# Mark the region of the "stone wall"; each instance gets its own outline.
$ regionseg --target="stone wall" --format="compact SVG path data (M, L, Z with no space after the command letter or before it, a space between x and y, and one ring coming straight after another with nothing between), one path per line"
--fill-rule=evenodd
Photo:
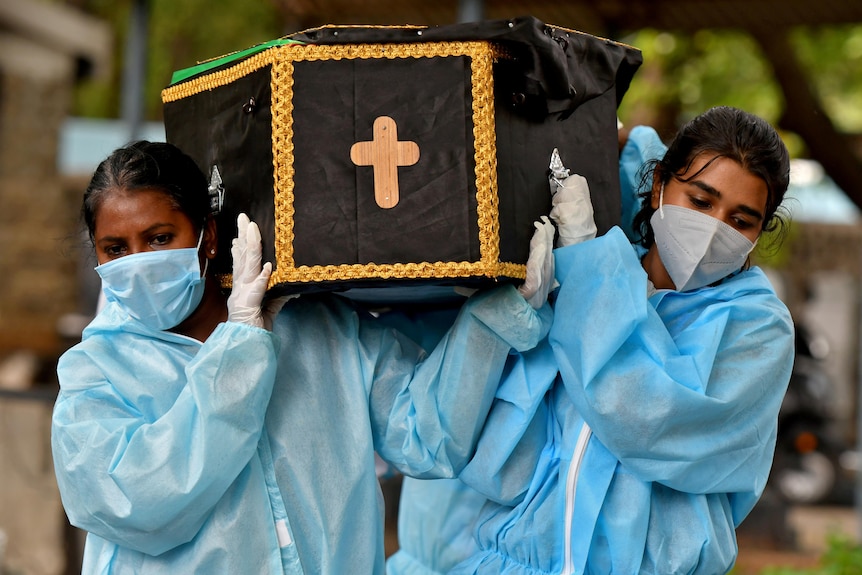
M49 53L0 49L0 275L0 392L0 460L0 527L6 539L3 561L9 573L25 575L58 575L75 572L69 553L70 528L61 506L53 470L50 446L50 420L55 379L53 363L68 344L57 335L58 319L77 309L78 294L76 236L74 232L79 194L71 194L58 174L57 161L60 127L68 112L74 78L72 60ZM0 33L0 47L14 42ZM31 392L41 391L45 395L33 401Z
M822 272L845 274L856 281L862 281L862 225L833 224L804 222L794 222L780 244L781 250L777 257L755 258L753 264L774 268L782 277L784 290L778 291L792 312L797 312L804 304L809 295L811 278ZM763 240L767 251L775 251Z
M793 258L796 262L793 267L796 273L804 275L813 271L838 270L846 271L858 279L862 277L862 226L854 225L844 225L805 223L797 225L798 233L791 236L791 242Z
M61 505L52 462L50 443L50 430L51 404L45 401L0 399L0 459L4 468L0 476L0 527L8 538L3 563L8 573L27 575L58 575L75 572L73 568L68 571L66 554L68 525Z
M832 385L830 410L851 446L857 439L857 412L860 403L859 390L862 379L859 354L862 325L862 298L862 225L843 225L801 222L794 224L785 241L784 252L777 268L782 280L781 294L794 316L794 320L827 343L828 354L822 363Z
M60 124L67 115L71 88L71 78L30 78L0 69L0 202L0 271L4 276L0 286L0 356L13 350L30 349L49 356L57 352L60 344L56 331L57 320L64 314L76 310L77 296L75 234L76 208L57 173L57 152Z

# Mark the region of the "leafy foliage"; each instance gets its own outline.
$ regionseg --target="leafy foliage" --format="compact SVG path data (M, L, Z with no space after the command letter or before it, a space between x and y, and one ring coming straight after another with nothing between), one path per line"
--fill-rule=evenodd
M773 567L763 570L759 575L856 575L862 572L862 546L852 542L845 538L833 535L829 540L829 545L828 549L821 558L819 567L811 569L795 569L783 567Z
M161 119L162 106L159 92L168 85L173 71L194 65L199 62L245 48L281 36L279 18L273 3L267 2L237 2L233 0L145 0L149 7L147 54L145 87L146 117L153 120ZM73 111L73 115L99 117L115 117L119 115L123 61L133 0L84 0L80 3L83 10L112 24L115 31L115 56L113 78L108 82L91 80L82 83L78 88Z
M839 130L854 133L862 132L862 60L862 25L853 25L812 31L798 30L791 36L799 59L808 71L813 86L833 122Z
M655 126L663 136L669 135L683 122L711 106L724 104L741 107L776 123L783 109L781 93L755 41L744 32L729 30L705 30L689 36L645 29L620 40L643 49L645 64L636 76L619 114L625 123L645 123ZM284 35L283 15L274 0L262 2L238 2L234 0L136 0L150 6L148 56L145 87L146 117L154 121L161 118L160 92L169 82L173 71ZM862 132L862 44L862 25L817 29L800 28L791 34L794 48L833 121L840 130ZM124 50L131 10L135 0L74 0L79 8L112 24L116 32L114 74L109 81L85 81L78 87L72 113L77 116L116 117L119 113ZM789 134L785 137L793 154L804 147Z
M651 30L642 30L629 41L643 50L645 65L636 77L626 99L637 102L646 101L660 106L673 101L679 103L680 121L684 121L698 114L708 107L718 105L729 105L742 107L771 121L777 120L781 92L775 83L768 81L770 76L768 65L759 54L756 43L745 33L732 31L701 31L692 36L685 36Z
M689 36L645 29L623 40L641 49L644 56L644 65L637 74L620 109L620 116L625 123L633 124L644 123L656 126L661 135L669 135L681 124L709 107L720 105L739 106L776 124L782 113L784 104L780 88L774 79L768 62L761 54L757 42L744 32L727 30L705 30ZM819 29L797 29L791 35L794 57L798 59L833 122L840 131L862 132L862 73L862 25ZM792 134L782 134L793 156L800 155L805 146Z

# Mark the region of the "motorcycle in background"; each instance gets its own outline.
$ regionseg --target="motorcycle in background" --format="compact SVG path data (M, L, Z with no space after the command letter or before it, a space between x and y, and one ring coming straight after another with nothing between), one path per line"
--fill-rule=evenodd
M854 478L855 454L847 445L830 409L830 395L834 393L831 380L822 365L828 353L828 345L823 339L813 337L803 326L796 326L796 356L788 389L780 410L776 448L769 482L782 499L793 504L851 503Z

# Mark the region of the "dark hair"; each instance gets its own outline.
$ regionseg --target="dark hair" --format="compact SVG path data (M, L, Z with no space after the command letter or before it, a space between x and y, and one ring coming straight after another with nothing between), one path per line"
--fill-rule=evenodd
M117 191L131 192L144 189L153 189L164 192L178 210L182 211L197 227L202 226L210 212L207 179L192 159L173 144L157 142L137 141L114 151L97 167L84 194L81 215L88 230L91 242L94 238L96 215L106 196Z
M736 108L722 106L712 108L696 117L682 127L673 140L663 158L648 164L642 177L640 197L642 201L641 207L634 219L634 231L640 236L639 243L645 248L650 248L655 241L649 219L655 211L650 202L655 179L660 184L665 184L673 177L685 173L699 155L707 153L715 155L698 173L707 167L715 158L726 157L738 162L743 168L763 180L767 184L768 193L762 231L772 231L786 224L779 208L789 184L789 154L777 131L767 122L757 116Z

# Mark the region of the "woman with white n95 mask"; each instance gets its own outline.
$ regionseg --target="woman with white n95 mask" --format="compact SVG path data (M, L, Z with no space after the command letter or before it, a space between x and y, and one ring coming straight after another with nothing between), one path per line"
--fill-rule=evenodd
M656 289L671 288L682 291L700 288L715 282L741 269L754 247L768 217L767 210L770 205L770 183L760 175L749 171L744 158L734 158L731 150L719 152L699 151L683 166L674 165L675 150L670 149L662 160L655 163L653 184L648 197L649 203L638 216L644 238L644 247L649 247L643 263ZM643 225L649 214L649 228ZM645 246L651 238L653 245Z
M558 174L551 218L561 229L554 260L560 287L554 300L554 320L548 338L527 353L512 355L474 456L458 479L485 499L454 518L474 536L458 564L435 550L451 551L445 543L416 529L409 549L447 560L445 567L426 560L441 572L456 574L720 575L732 569L737 555L736 530L762 494L772 462L779 411L794 361L793 326L787 307L780 301L762 270L745 263L751 247L763 232L781 224L776 213L789 183L789 157L777 132L766 121L735 108L712 108L683 126L664 154L653 129L634 128L621 154L621 179L628 190L636 179L626 168L648 166L642 173L641 209L634 218L636 247L619 227L595 238L588 216L589 183L578 175ZM403 554L392 562L392 573L426 573ZM636 201L634 192L622 202Z

